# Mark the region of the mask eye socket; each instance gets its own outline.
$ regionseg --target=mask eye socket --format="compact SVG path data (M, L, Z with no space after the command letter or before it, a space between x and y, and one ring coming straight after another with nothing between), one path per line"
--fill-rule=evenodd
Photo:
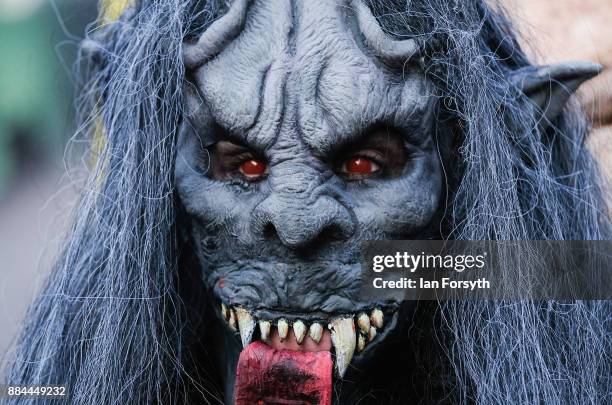
M340 148L333 160L336 173L346 181L356 181L370 179L387 179L399 177L402 173L409 159L407 145L399 130L385 124L377 124L366 131L361 138Z
M223 181L242 180L250 182L256 182L265 179L269 173L269 166L268 161L251 149L243 145L223 140L225 141L219 141L207 148L210 164L210 170L207 175L212 179Z
M363 177L367 177L373 174L378 173L381 169L380 165L376 162L368 157L362 156L354 156L344 161L340 169L340 172L348 176Z
M244 161L240 164L239 169L240 173L246 178L251 181L260 179L266 175L268 171L268 166L265 161L253 158Z

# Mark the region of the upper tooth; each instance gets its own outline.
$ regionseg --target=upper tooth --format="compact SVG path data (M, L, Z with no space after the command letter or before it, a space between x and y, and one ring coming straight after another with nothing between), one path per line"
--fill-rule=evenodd
M309 335L312 340L316 343L318 344L322 336L323 328L321 324L317 323L312 323L309 330Z
M271 325L269 321L262 321L264 320L260 321L259 322L261 341L266 341L268 340L271 327Z
M301 344L305 336L306 331L306 327L304 323L299 320L293 323L293 329L296 340L298 344Z
M221 302L221 314L223 318L223 319L227 320L227 309L223 302L222 304Z
M229 309L229 316L228 323L231 330L236 331L236 320L235 313L233 309Z
M352 318L338 318L329 323L329 328L331 331L331 340L335 348L337 373L341 377L343 376L353 356L356 344L356 339L355 326Z
M254 320L248 311L242 308L236 308L236 314L243 347L245 347L250 343L256 324Z
M372 326L371 326L368 333L368 341L372 341L376 336L377 332L376 328L375 328Z
M279 336L281 340L282 340L286 339L288 332L288 324L286 320L282 319L280 319L277 323L277 327Z
M365 337L363 334L359 333L357 343L357 351L360 352L364 350L366 344Z
M357 322L359 327L362 332L367 334L369 330L370 326L370 320L366 313L361 313L358 317Z
M379 309L374 309L371 314L370 318L371 324L380 329L383 325L383 312Z

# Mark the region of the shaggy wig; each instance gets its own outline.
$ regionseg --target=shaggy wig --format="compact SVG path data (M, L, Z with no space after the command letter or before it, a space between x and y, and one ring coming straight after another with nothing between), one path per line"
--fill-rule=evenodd
M101 20L84 43L85 82L79 135L89 136L102 131L104 141L63 250L42 293L30 310L22 335L7 365L7 384L67 384L74 404L221 402L213 367L207 358L205 314L201 292L184 286L192 284L179 230L183 225L172 183L177 131L182 118L184 70L182 55L182 40L196 36L227 10L227 2L220 0L140 0L126 10L116 22ZM584 144L589 129L581 112L572 103L550 123L545 121L516 85L515 74L531 68L501 7L482 0L371 0L369 6L387 32L397 37L416 37L425 49L425 72L436 84L444 114L454 125L454 162L445 167L448 190L439 238L475 240L593 240L610 238L610 225L595 165ZM526 301L502 302L436 302L437 353L446 365L440 380L446 381L438 399L459 403L607 403L612 397L611 304L605 301L543 302ZM506 274L520 283L520 269L508 268Z

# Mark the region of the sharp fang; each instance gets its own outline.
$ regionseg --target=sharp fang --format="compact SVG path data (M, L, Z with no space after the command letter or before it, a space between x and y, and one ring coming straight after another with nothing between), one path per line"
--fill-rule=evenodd
M268 341L271 327L271 325L269 321L259 321L260 334L262 342L263 341Z
M223 318L223 319L227 321L228 317L227 310L227 308L224 303L221 303L221 315Z
M283 340L287 338L288 330L288 324L286 320L282 319L280 319L277 323L277 327L279 336L281 340Z
M331 331L331 339L335 349L336 357L336 367L339 377L343 377L352 359L356 344L356 334L354 322L352 318L337 318L328 326Z
M295 337L298 344L301 344L305 336L306 332L306 328L305 324L301 321L299 320L293 323L293 329Z
M229 315L228 324L231 330L235 331L237 330L236 323L236 318L234 310L230 308L229 311Z
M374 309L371 314L370 318L371 324L380 329L383 325L383 312L379 309Z
M312 340L316 343L318 344L320 341L322 336L323 328L321 324L317 323L312 323L309 330L309 335Z
M377 331L375 327L371 326L368 332L368 341L370 342L376 337L377 333Z
M358 316L357 323L358 325L360 330L365 334L367 334L369 330L370 326L370 320L366 313L362 313Z
M243 347L246 347L251 341L253 333L255 329L256 323L253 318L248 311L242 308L237 308L236 313L240 335L242 341Z
M361 333L360 332L358 337L357 344L357 351L360 352L364 350L365 348L366 343L366 339L364 335Z

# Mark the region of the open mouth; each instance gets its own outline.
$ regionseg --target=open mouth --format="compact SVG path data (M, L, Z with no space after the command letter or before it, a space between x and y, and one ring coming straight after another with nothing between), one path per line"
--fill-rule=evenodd
M232 331L239 334L244 349L252 342L257 341L265 343L273 349L301 352L329 352L335 356L335 369L337 377L343 377L354 356L366 350L368 346L374 344L377 336L384 330L385 317L393 316L389 309L374 308L356 313L350 313L332 316L315 321L308 322L294 316L284 316L280 314L274 317L258 317L248 310L238 306L231 306L221 303L220 308L220 314Z

